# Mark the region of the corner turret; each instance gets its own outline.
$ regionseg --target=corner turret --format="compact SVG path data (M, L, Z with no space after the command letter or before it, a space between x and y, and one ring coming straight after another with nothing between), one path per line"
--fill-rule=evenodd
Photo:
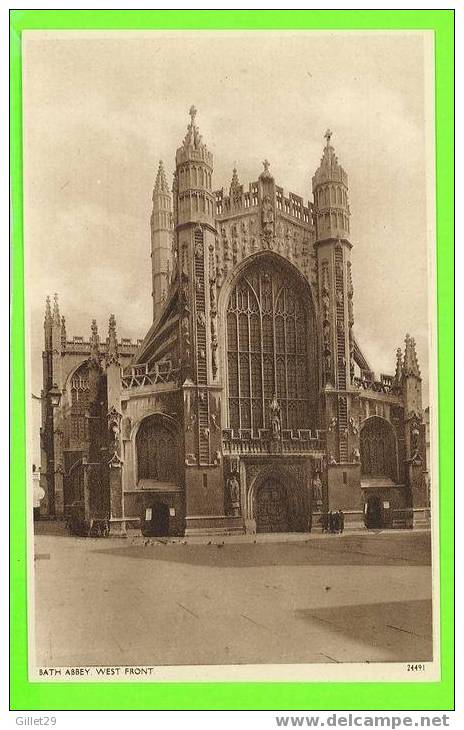
M312 179L312 187L314 198L315 221L318 241L332 239L349 240L349 223L350 211L348 201L348 175L339 163L331 142L332 132L328 129L325 134L326 143L320 165Z
M213 156L204 143L195 122L197 111L193 105L189 112L191 119L183 142L176 152L176 171L174 185L176 201L176 224L181 225L191 223L209 223L213 228L214 224L214 198L212 190Z

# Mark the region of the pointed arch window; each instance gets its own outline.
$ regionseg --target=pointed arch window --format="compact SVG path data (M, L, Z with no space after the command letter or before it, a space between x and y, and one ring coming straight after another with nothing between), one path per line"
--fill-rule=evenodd
M270 428L270 404L275 392L282 410L282 428L287 429L310 428L312 419L311 406L317 370L312 321L296 280L270 263L261 261L252 265L238 282L230 295L227 313L227 345L229 426L233 429L252 429L255 433L259 428Z
M89 388L89 373L87 364L83 363L74 373L71 378L70 387L70 399L71 403L70 424L70 434L71 440L80 444L89 440L88 421L89 397L90 393Z

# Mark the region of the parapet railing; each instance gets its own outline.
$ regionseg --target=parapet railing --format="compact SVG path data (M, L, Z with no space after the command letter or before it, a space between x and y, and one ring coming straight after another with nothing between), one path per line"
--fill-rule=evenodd
M380 374L380 380L376 380L373 378L364 376L360 377L354 377L353 382L354 385L364 390L370 390L374 392L385 393L389 393L395 395L399 394L401 392L401 388L395 384L395 377L391 375Z
M223 437L223 451L230 454L240 454L259 455L279 452L288 454L309 453L316 451L324 451L326 444L326 433L322 430L312 431L308 429L288 430L282 430L279 438L275 438L270 429L259 429L255 432L251 429L224 429L222 433Z
M122 374L122 386L124 389L149 385L154 385L160 383L168 383L176 381L179 370L173 367L170 359L152 364L151 366L147 363L124 368Z

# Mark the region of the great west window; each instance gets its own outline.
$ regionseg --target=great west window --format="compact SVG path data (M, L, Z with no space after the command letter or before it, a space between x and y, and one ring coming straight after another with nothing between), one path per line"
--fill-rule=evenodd
M312 408L316 371L316 362L312 320L308 310L309 301L305 302L301 292L301 285L292 274L279 269L270 262L260 260L250 267L238 282L230 296L227 315L227 344L229 403L229 427L235 429L257 429L270 427L270 403L275 393L282 410L282 429L308 428L312 427Z

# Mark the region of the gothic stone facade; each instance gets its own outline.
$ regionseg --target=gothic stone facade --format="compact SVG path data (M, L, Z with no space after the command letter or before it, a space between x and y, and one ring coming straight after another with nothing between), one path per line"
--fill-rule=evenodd
M106 344L101 344L94 321L90 341L67 340L57 303L46 308L42 440L42 480L47 496L41 512L61 517L80 504L87 518L108 519L111 532L123 534L129 525L157 534L191 534L269 531L304 531L319 528L322 512L343 509L346 524L412 526L412 517L427 509L420 373L413 339L406 335L405 348L396 352L396 373L376 379L353 334L354 314L347 174L337 160L328 130L321 162L312 179L312 203L284 190L274 179L267 160L257 180L244 187L234 169L229 191L212 189L213 157L200 135L193 107L186 135L176 154L176 170L171 194L161 162L154 187L151 223L153 324L142 342L117 341L115 317L111 316ZM55 385L62 394L60 405L53 410L47 395Z

